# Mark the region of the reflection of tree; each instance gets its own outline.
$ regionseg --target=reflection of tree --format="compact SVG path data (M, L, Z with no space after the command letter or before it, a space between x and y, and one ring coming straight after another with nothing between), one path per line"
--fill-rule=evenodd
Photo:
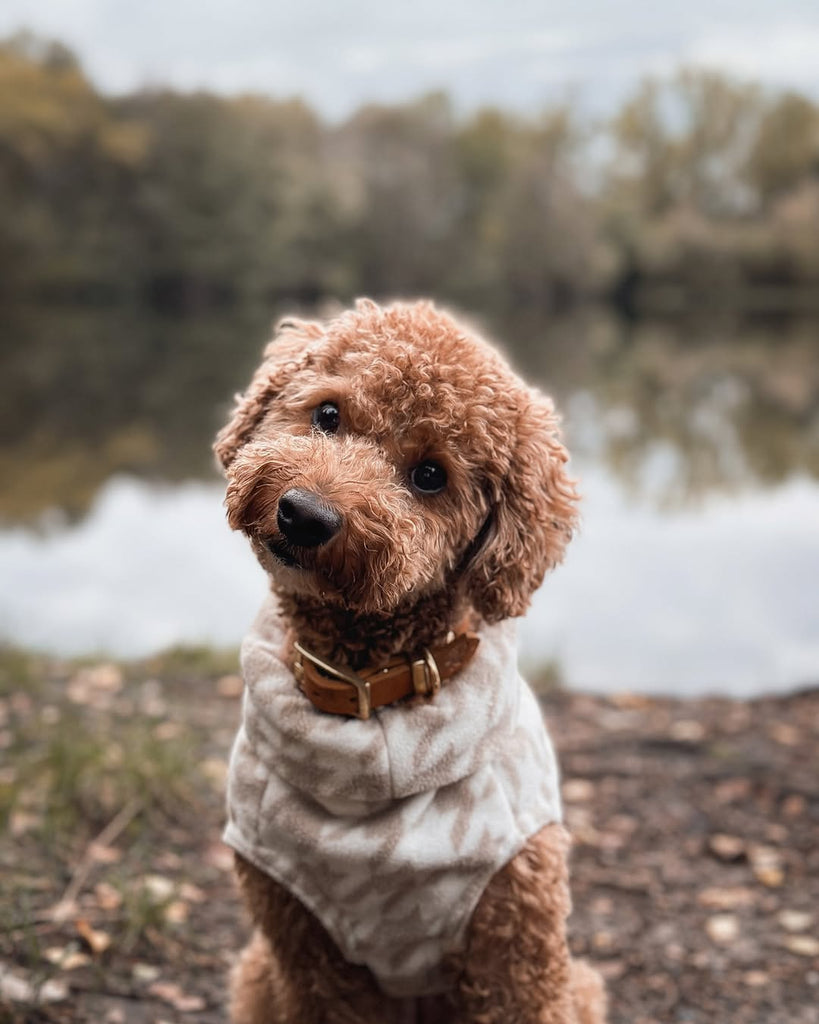
M25 519L55 505L74 515L86 511L100 485L114 472L127 471L167 480L206 476L211 470L210 439L232 394L243 386L269 332L272 311L258 307L232 309L229 314L197 318L160 317L143 308L87 309L28 309L2 311L0 367L4 398L0 406L0 475L0 518Z
M213 470L209 444L234 391L244 386L268 333L274 310L259 306L235 306L207 317L168 317L140 308L6 310L0 323L0 376L5 390L0 408L0 518L25 521L54 506L76 516L85 512L103 481L119 470L168 481L208 477ZM799 471L819 476L819 324L798 322L738 328L657 323L625 325L597 313L548 322L528 306L515 317L487 316L487 331L504 342L513 362L571 409L571 395L587 390L593 398L600 436L591 444L629 488L669 502L686 501L713 490L731 489L753 481L772 485ZM673 461L660 489L649 468L660 451ZM584 424L576 419L568 424L574 449L584 448Z
M602 442L606 460L630 489L651 493L664 502L681 503L714 491L734 490L750 483L777 484L798 471L819 477L819 324L795 322L768 326L759 325L741 328L663 324L639 324L614 334L610 345L593 358L591 390L604 413ZM658 487L649 462L665 452L673 466Z

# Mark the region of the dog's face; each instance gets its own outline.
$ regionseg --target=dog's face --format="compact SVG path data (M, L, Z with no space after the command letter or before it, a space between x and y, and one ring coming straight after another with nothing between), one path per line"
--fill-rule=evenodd
M284 322L229 424L220 433L214 448L228 476L227 505L230 526L246 532L260 561L280 589L366 612L390 612L406 600L452 585L462 586L476 610L490 621L522 613L547 569L560 560L573 526L576 500L551 403L524 386L492 348L427 303L399 304L383 309L363 299L351 310L325 325L301 321Z

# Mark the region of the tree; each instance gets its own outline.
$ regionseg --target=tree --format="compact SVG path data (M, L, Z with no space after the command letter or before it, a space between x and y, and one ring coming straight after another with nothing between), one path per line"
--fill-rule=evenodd
M748 181L757 193L762 204L766 207L785 193L794 189L806 179L819 177L819 109L806 97L790 92L771 101L763 117L747 159L746 170Z

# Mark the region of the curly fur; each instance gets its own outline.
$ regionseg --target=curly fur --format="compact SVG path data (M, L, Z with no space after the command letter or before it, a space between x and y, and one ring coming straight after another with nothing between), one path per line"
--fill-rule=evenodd
M468 615L491 622L522 614L546 572L560 561L575 524L577 499L552 402L520 381L494 349L430 303L398 304L385 308L363 299L328 324L285 320L214 448L228 480L226 503L230 525L246 533L279 598L294 635L322 654L355 667L434 644ZM568 899L565 834L558 825L541 831L490 883L471 921L466 949L449 963L451 995L410 1001L383 996L366 968L347 964L319 922L294 897L237 855L237 876L258 930L235 970L232 1005L234 1024L353 1024L403 1022L597 1024L605 1018L605 1001L599 978L588 966L570 962L565 936ZM339 513L344 526L326 545L298 551L298 567L286 567L269 549L283 542L277 523L278 498L292 487L308 488ZM446 468L447 486L440 494L420 494L409 484L412 467L431 458ZM310 425L312 411L325 401L337 403L342 417L339 432L329 437Z

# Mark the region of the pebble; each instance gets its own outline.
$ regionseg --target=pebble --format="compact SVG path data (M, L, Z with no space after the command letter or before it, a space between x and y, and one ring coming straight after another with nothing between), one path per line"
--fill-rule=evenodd
M813 923L814 919L814 915L808 912L789 909L785 908L778 915L778 920L781 926L788 932L802 932L807 930Z
M739 933L739 921L735 916L728 914L721 914L713 916L707 920L705 928L708 935L715 943L722 945L728 944L734 941L737 937Z

